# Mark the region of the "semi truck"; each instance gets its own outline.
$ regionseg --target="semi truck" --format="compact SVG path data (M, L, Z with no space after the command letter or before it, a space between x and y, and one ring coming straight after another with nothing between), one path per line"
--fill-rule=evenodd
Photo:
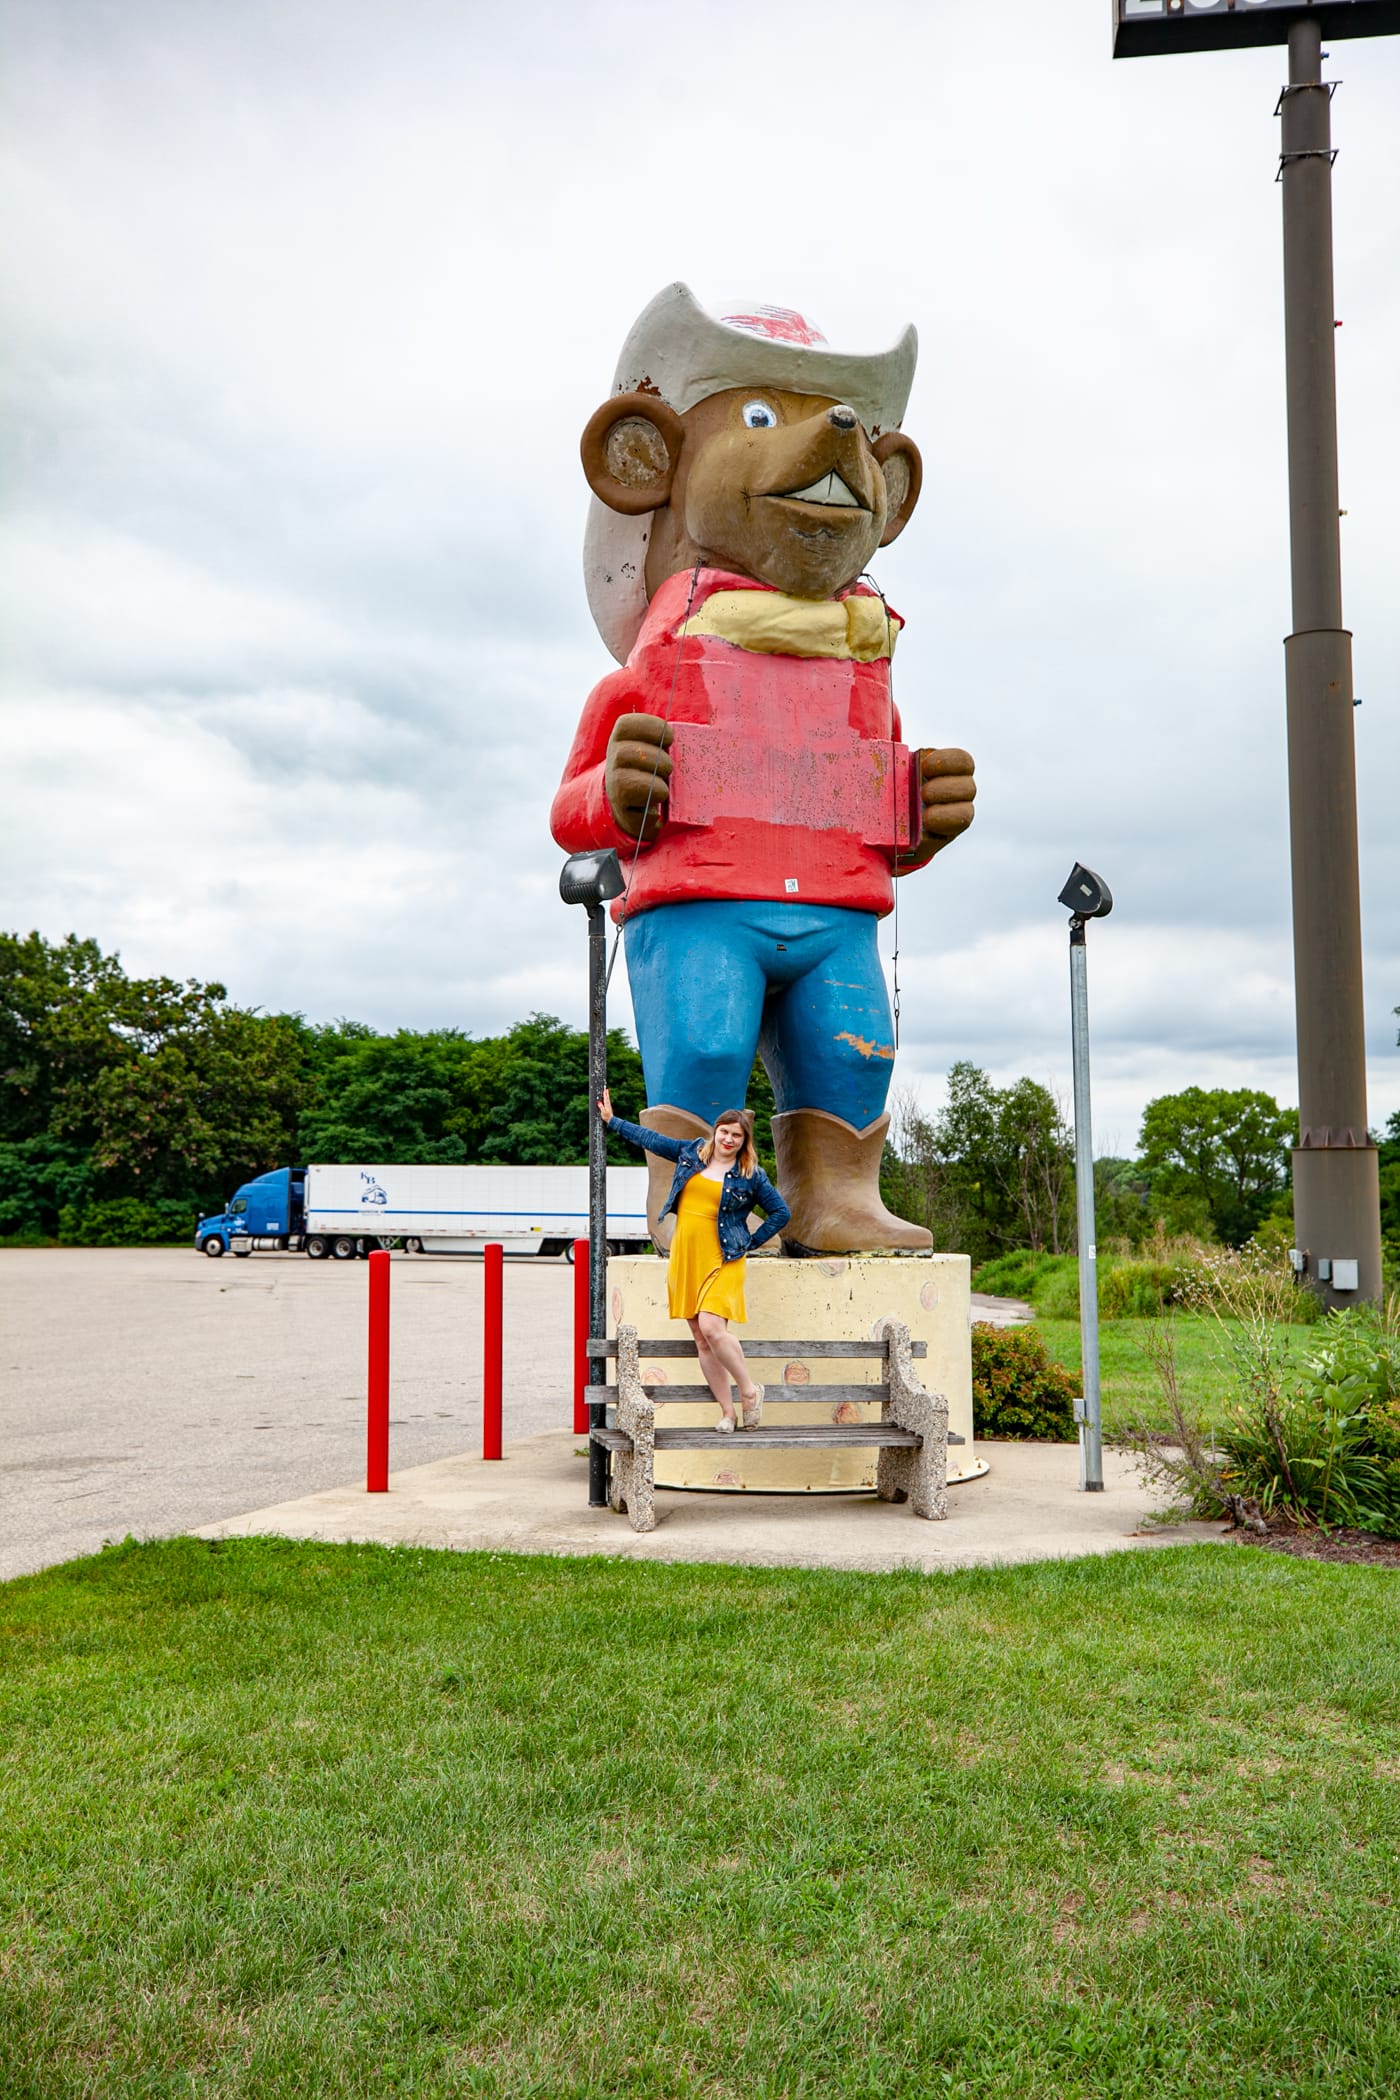
M222 1212L199 1219L194 1246L207 1257L246 1257L257 1251L301 1251L312 1259L353 1259L382 1247L401 1246L410 1252L470 1252L490 1241L502 1242L508 1251L572 1256L573 1242L589 1234L587 1166L314 1165L274 1169L240 1186ZM651 1247L646 1218L647 1173L645 1167L608 1167L606 1236L610 1253L649 1252Z

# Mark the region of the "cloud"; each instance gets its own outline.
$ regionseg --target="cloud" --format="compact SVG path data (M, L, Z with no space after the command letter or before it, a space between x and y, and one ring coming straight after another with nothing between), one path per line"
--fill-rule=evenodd
M929 467L923 507L878 574L907 621L896 678L909 735L973 749L982 789L975 831L900 894L905 1074L932 1094L957 1055L1007 1076L1066 1074L1063 916L1053 900L1074 857L1104 868L1119 906L1092 946L1096 1097L1125 1145L1150 1094L1219 1076L1293 1095L1281 636L1289 629L1275 120L1278 51L1112 66L1098 9L1051 13L1029 0L959 14L905 0L853 16L830 0L647 18L610 4L540 4L491 17L438 0L369 5L73 1L13 6L0 185L7 223L6 516L0 531L6 751L19 814L4 842L13 920L94 933L136 968L223 978L245 1002L394 1024L498 1028L536 1005L583 1018L582 927L557 904L547 808L584 695L608 664L583 604L577 432L606 389L626 325L663 281L787 300L814 314L834 341L877 346L915 318L923 349L908 421ZM1400 45L1349 44L1336 122L1338 339L1347 615L1355 627L1373 1118L1400 1106L1391 1006L1400 1000L1400 615L1396 500Z

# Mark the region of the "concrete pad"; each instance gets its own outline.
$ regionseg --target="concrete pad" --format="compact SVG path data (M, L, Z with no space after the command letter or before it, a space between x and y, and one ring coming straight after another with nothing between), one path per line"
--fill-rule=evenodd
M315 1493L202 1527L198 1535L209 1538L271 1534L297 1538L580 1556L599 1554L648 1560L842 1568L876 1572L908 1567L930 1570L1025 1562L1220 1539L1219 1527L1203 1523L1144 1531L1152 1506L1129 1459L1105 1452L1105 1492L1088 1496L1078 1491L1078 1447L999 1442L981 1447L992 1463L988 1475L950 1488L948 1519L931 1523L867 1494L734 1495L657 1489L657 1530L636 1535L625 1517L588 1508L584 1441L568 1433L550 1432L509 1445L504 1460L491 1463L469 1456L440 1460L393 1474L387 1494L369 1495L358 1485Z

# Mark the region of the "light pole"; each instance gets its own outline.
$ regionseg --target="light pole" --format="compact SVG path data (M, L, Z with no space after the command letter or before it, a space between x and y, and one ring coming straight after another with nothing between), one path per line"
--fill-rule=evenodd
M1289 78L1280 94L1286 396L1293 631L1284 644L1300 1130L1293 1156L1294 1220L1300 1270L1328 1304L1342 1305L1381 1296L1378 1153L1368 1136L1351 650L1342 615L1333 294L1331 96L1337 83L1322 80L1322 38L1400 34L1399 0L1114 0L1114 57L1286 42Z
M1077 1232L1083 1395L1075 1407L1080 1426L1080 1488L1087 1492L1103 1492L1103 1477L1093 1155L1090 1096L1086 921L1110 914L1113 900L1106 882L1078 861L1057 900L1073 914L1069 922L1072 1046L1076 1166Z
M586 908L589 951L588 1058L589 1106L589 1325L592 1338L604 1335L606 1318L606 1136L596 1105L606 1086L606 903L624 893L625 883L616 850L606 849L572 855L560 872L559 890L562 901ZM589 1507L607 1506L608 1451L589 1434ZM590 1356L588 1370L590 1432L605 1425L606 1360Z

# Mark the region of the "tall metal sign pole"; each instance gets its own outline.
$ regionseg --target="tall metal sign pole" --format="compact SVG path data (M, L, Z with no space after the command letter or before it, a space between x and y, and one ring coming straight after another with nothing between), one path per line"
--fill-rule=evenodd
M606 1319L606 1135L596 1105L606 1086L606 903L624 894L625 884L616 850L602 849L574 854L564 865L558 882L562 901L586 909L588 938L589 1212L589 1338L603 1337ZM590 1355L588 1360L589 1424L589 1506L606 1507L608 1482L608 1452L590 1433L605 1427L607 1394L605 1359Z
M1399 0L1114 0L1114 57L1286 42L1290 77L1280 96L1286 375L1293 630L1285 651L1300 1132L1293 1158L1295 1234L1304 1272L1328 1303L1343 1305L1381 1293L1378 1156L1368 1134L1350 634L1342 625L1332 258L1330 99L1336 84L1322 80L1322 38L1400 33Z
M1113 897L1105 880L1077 861L1058 899L1069 911L1071 1018L1076 1164L1077 1241L1083 1394L1074 1404L1079 1427L1081 1491L1104 1491L1102 1442L1095 1215L1094 1158L1092 1139L1086 929L1088 919L1105 917L1113 910Z

